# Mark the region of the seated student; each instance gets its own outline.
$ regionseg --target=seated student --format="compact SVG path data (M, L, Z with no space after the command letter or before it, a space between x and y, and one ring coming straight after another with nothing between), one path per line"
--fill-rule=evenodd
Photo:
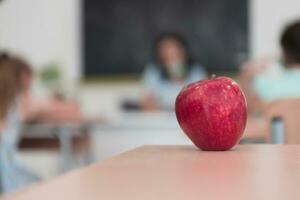
M43 99L38 97L33 96L31 92L31 85L33 73L31 67L24 61L20 59L15 57L11 57L14 61L21 76L21 85L20 102L22 117L24 122L79 122L85 120L81 112L79 105L75 102L69 101L65 101L56 97Z
M15 64L9 57L5 55L1 55L0 58L0 192L10 192L37 181L39 180L39 177L25 168L21 161L17 157L17 146L20 132L20 128L21 124L19 113L19 103L18 98L20 91L20 75L17 70Z
M300 42L300 22L297 22L288 26L284 31L281 37L280 43L281 47L283 60L281 64L284 68L276 75L270 76L270 73L265 72L255 77L253 83L254 87L262 101L268 102L274 100L282 98L296 97L300 97Z
M143 81L145 89L145 93L143 97L142 104L143 108L147 110L160 109L173 109L176 97L180 90L186 85L192 82L206 78L207 74L202 66L198 65L192 60L186 40L183 37L176 33L164 33L158 37L155 41L153 49L153 61L147 65L143 75Z
M250 109L252 106L253 110L258 109L258 112L263 110L266 103L277 99L294 97L300 97L300 27L300 22L297 22L290 25L283 31L280 42L282 54L282 61L270 63L271 62L266 62L263 64L249 65L245 66L244 72L242 74L244 80L246 80L243 88L248 98L248 102Z

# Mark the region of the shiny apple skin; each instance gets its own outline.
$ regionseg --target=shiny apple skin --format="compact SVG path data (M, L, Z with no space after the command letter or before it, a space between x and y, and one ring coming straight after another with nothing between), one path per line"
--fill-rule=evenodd
M197 147L203 150L218 151L228 150L238 143L245 129L247 118L247 104L243 93L237 83L227 77L219 77L208 80L199 81L191 84L182 89L176 99L175 107L177 119L181 128Z

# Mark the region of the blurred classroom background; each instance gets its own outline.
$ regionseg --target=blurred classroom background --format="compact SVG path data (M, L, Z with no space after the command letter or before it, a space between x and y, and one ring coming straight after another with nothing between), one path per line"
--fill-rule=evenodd
M270 142L269 138L271 127L270 116L289 119L285 123L291 133L298 128L295 112L300 108L298 101L300 77L300 61L295 53L300 53L299 21L300 17L300 2L296 0L180 0L148 1L96 0L25 0L1 0L0 5L0 52L6 59L19 60L29 77L23 79L30 82L29 91L22 97L27 118L23 120L17 147L14 151L21 166L40 177L36 180L44 180L78 167L110 157L133 148L147 144L192 144L178 127L174 111L174 101L177 93L184 85L197 80L223 75L230 76L242 86L248 101L249 115L247 127L241 143L261 143ZM281 96L284 101L275 112L271 104L275 105ZM290 136L288 143L299 143L297 136ZM288 28L291 33L283 37L283 31ZM41 110L46 108L43 115L35 114ZM292 71L283 65L292 65ZM291 82L279 84L286 79ZM5 147L4 138L0 144ZM7 188L16 189L8 184ZM285 70L292 74L287 76ZM292 23L296 27L288 27ZM281 73L284 78L278 77Z

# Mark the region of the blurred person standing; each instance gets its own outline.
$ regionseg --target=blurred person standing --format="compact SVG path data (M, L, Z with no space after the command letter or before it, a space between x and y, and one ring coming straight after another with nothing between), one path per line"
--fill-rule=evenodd
M142 99L142 105L143 109L148 110L164 109L171 110L173 109L175 100L177 95L182 88L183 87L188 84L206 78L207 74L203 67L195 63L191 57L186 39L176 33L163 33L156 38L153 47L153 61L147 65L143 75L143 82L145 90L145 93Z
M19 159L17 156L17 149L18 143L20 136L21 122L19 108L19 98L21 87L20 79L21 77L19 72L14 61L10 57L6 55L1 55L0 58L0 192L9 192L14 191L39 180L38 176L28 170Z

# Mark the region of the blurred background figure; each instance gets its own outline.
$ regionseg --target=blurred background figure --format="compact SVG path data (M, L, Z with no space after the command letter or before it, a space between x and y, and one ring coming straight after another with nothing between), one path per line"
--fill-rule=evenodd
M18 150L17 150L21 132L20 95L22 91L21 82L21 75L19 70L17 64L16 60L10 58L8 55L2 54L0 57L0 127L0 191L5 192L9 192L23 187L39 180L39 177L34 173L29 171L22 163L17 156Z
M0 169L2 170L0 178L3 192L7 192L24 187L26 185L39 180L40 178L22 166L23 164L18 157L18 146L22 139L23 128L22 124L49 124L72 123L82 123L85 119L81 111L78 103L65 100L61 96L45 97L42 98L32 94L31 90L33 77L34 74L30 66L23 60L15 56L5 53L1 55L0 66L1 70L0 75L1 87L0 96L2 100L1 110L4 118L2 121L1 141L0 145L1 151L1 165ZM50 137L45 135L44 136L40 133L42 137ZM43 131L48 132L44 128Z
M298 21L287 26L283 31L280 38L281 56L278 60L256 62L246 64L242 70L241 75L242 85L245 93L248 99L249 107L249 112L262 112L267 104L275 100L287 98L300 97L300 26L300 22Z
M159 35L154 42L153 49L153 61L146 66L143 76L144 94L142 101L142 105L143 109L148 110L166 109L173 110L175 99L180 90L186 85L193 82L207 78L207 73L203 67L194 61L191 54L186 40L180 35L176 33L164 33Z
M48 98L42 98L32 94L32 89L31 91L33 76L33 72L31 66L23 60L17 57L12 57L17 66L17 70L19 71L20 75L21 86L20 103L22 111L23 122L69 122L80 122L84 120L84 118L79 106L78 103L71 101L66 101L63 97L54 94Z

